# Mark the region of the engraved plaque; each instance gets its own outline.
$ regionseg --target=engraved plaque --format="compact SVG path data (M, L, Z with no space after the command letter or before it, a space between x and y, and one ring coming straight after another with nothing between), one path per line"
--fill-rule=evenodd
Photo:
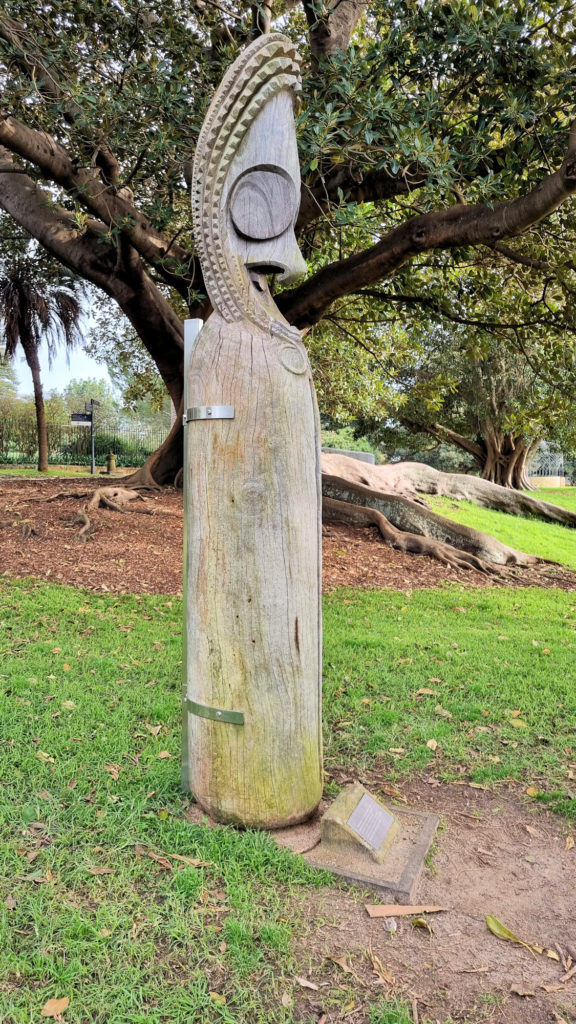
M365 793L347 820L347 824L354 830L363 841L376 850L383 844L394 821L393 816L369 795Z

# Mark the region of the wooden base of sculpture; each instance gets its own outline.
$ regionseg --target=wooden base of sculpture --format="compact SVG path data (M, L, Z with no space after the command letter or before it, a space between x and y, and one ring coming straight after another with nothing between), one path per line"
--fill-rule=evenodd
M189 788L203 808L217 820L250 826L281 827L304 820L318 805L322 791L320 641L320 460L318 416L307 354L297 333L280 324L278 334L268 334L247 320L231 324L213 313L196 339L187 373L189 420L186 425L186 536L185 545L187 681Z

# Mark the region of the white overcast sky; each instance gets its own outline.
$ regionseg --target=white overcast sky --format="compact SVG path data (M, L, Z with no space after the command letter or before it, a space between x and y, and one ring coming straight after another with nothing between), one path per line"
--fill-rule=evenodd
M52 390L62 391L71 380L80 380L93 379L104 380L112 384L105 365L97 362L79 348L74 349L70 354L70 360L68 366L64 352L59 349L49 369L47 355L45 349L40 347L40 359L43 389L45 395ZM14 366L18 379L18 391L21 396L31 396L33 391L31 375L23 356L15 359Z

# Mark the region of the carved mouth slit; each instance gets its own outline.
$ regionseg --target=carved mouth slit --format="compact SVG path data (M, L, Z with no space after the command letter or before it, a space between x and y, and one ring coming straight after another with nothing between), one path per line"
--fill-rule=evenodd
M249 266L248 271L250 279L255 288L261 293L265 293L269 291L268 276L280 273L282 269L277 266L267 265Z

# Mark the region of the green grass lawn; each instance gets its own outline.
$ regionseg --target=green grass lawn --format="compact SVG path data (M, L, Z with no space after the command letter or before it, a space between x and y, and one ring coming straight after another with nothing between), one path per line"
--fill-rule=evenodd
M28 466L22 466L0 465L0 477L10 477L31 478L39 480L50 478L57 478L65 476L90 476L90 468L85 466L52 466L45 472L39 473L36 467ZM102 467L96 467L96 473L100 472Z
M468 501L458 501L447 497L425 496L432 510L457 522L489 534L501 541L519 550L559 562L576 570L576 529L531 518L522 518L480 507ZM576 488L560 488L556 489L542 489L529 493L540 499L576 512Z
M325 749L327 769L332 765L384 766L386 777L399 778L415 771L432 772L442 779L470 778L479 785L510 778L543 792L558 790L557 805L576 819L576 801L567 796L576 772L576 594L528 588L516 591L448 587L444 589L406 593L341 590L326 596L324 632L325 711L329 724Z
M40 1019L40 1008L52 997L71 999L63 1018L70 1024L183 1024L199 1021L235 1024L296 1024L304 1019L293 1010L294 976L307 968L294 960L294 938L302 934L303 896L327 879L276 847L265 834L188 825L180 785L181 602L160 596L97 595L31 581L3 581L0 590L0 685L2 722L0 812L0 1020L5 1024L26 1024ZM387 778L402 779L418 771L485 784L507 777L545 793L557 792L556 806L576 818L568 774L576 772L576 699L573 668L576 643L576 597L561 592L448 589L407 594L340 591L325 600L325 676L326 766L382 767ZM410 1018L402 1006L381 1000L371 1009L371 1024L404 1024ZM343 1010L351 995L340 985L321 992L324 1004Z

